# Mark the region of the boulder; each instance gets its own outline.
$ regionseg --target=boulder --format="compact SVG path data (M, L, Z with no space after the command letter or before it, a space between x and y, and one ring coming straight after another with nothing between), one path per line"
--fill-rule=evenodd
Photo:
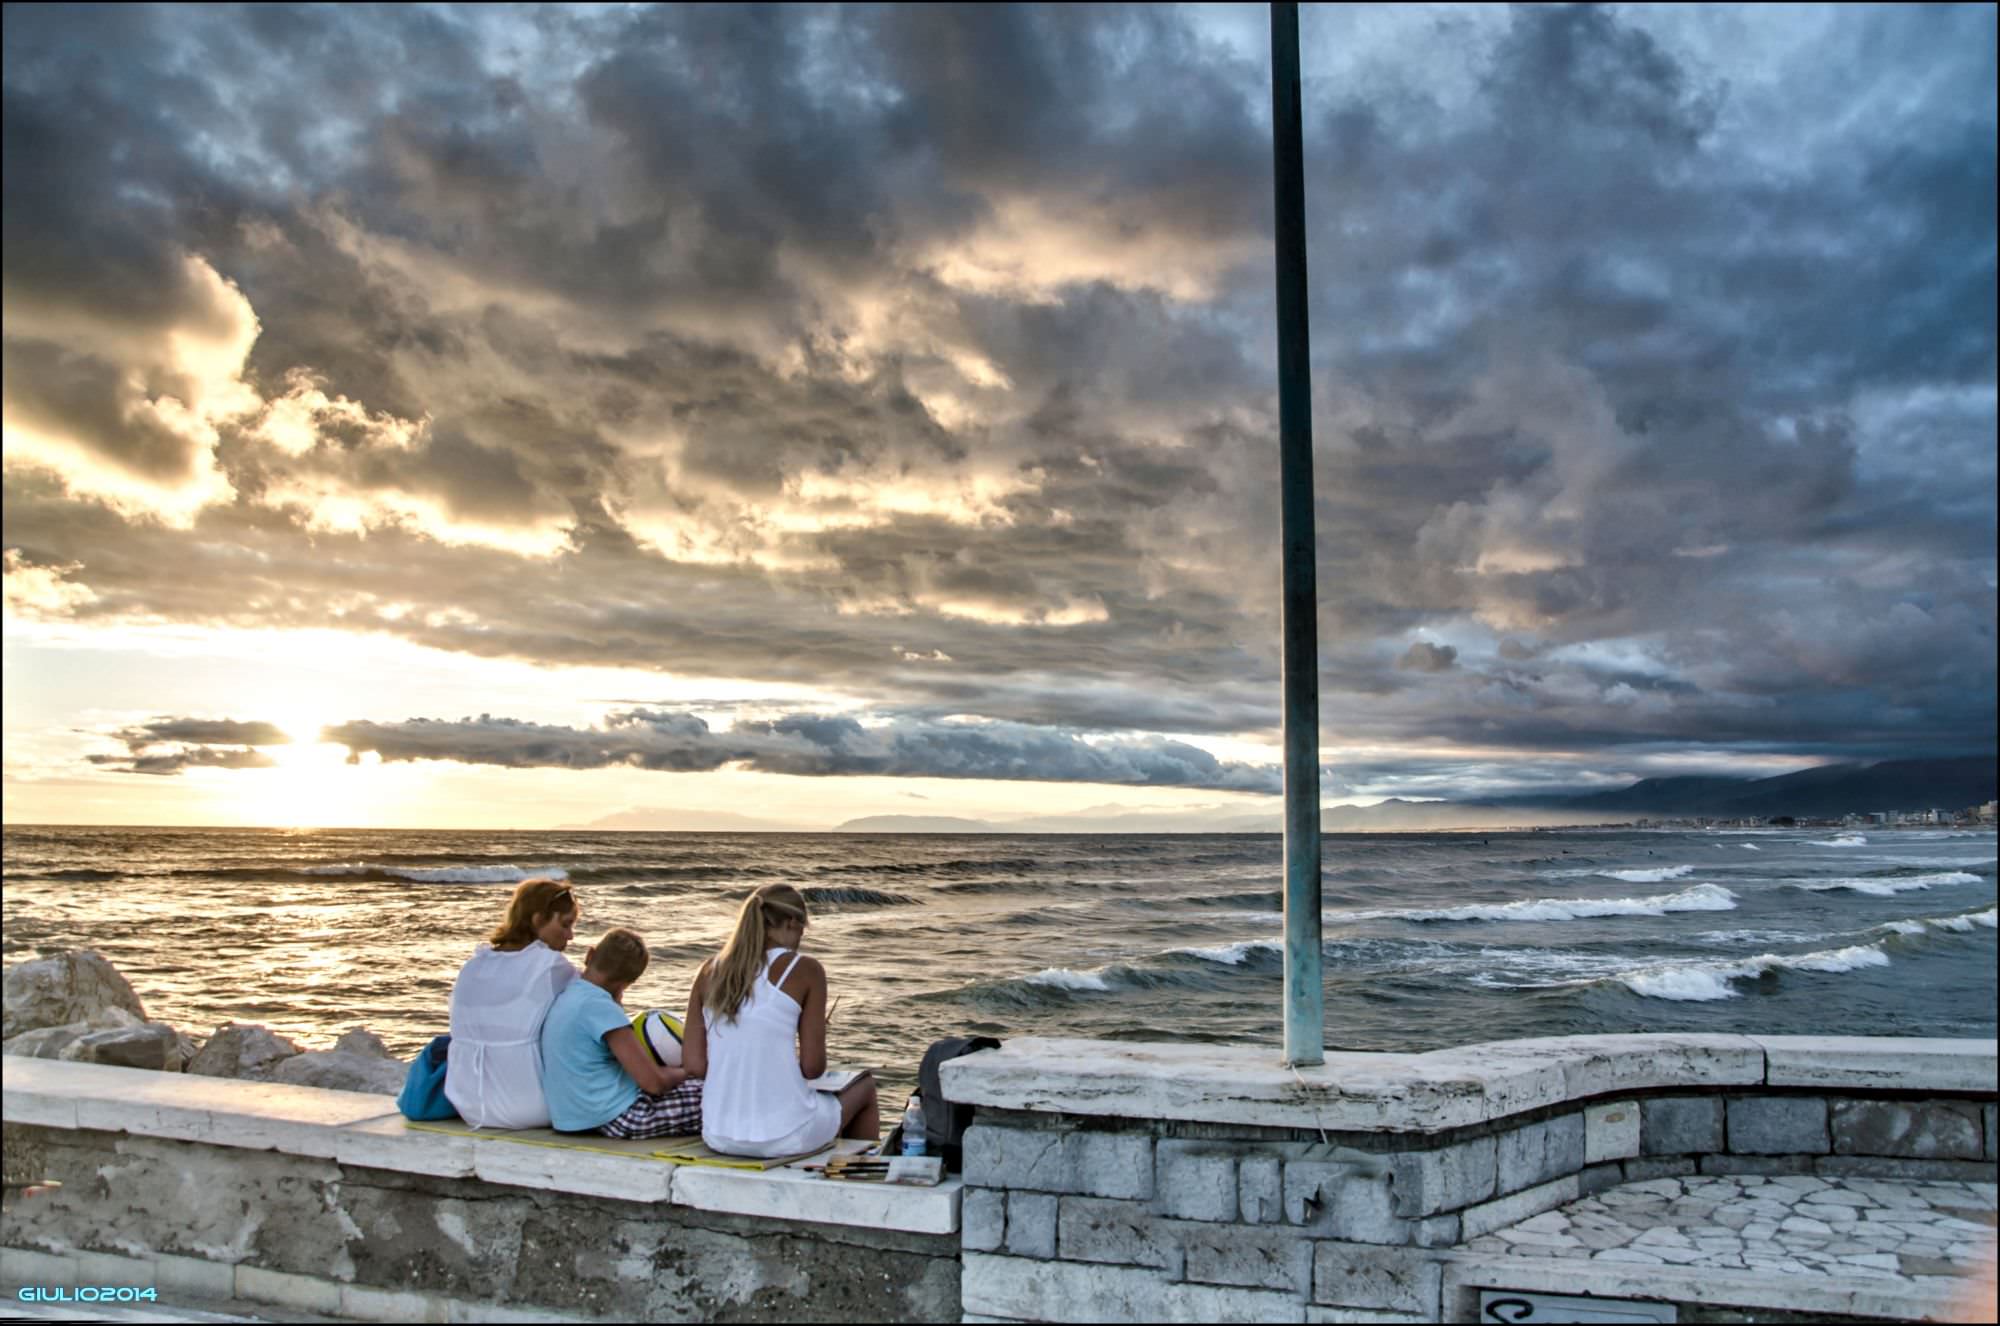
M332 1051L307 1052L282 1060L270 1072L269 1080L297 1085L395 1096L401 1092L408 1067L397 1060L337 1049Z
M120 1007L112 1006L101 1010L90 1020L80 1020L21 1033L0 1044L0 1052L10 1055L52 1059L60 1058L66 1048L80 1038L95 1031L144 1025L141 1020Z
M280 1036L259 1025L230 1022L219 1028L186 1066L186 1071L192 1074L268 1081L281 1063L301 1053L300 1047L288 1038Z
M400 1061L379 1037L363 1027L356 1027L340 1036L333 1047L335 1051L376 1058Z
M119 1008L144 1022L146 1010L130 984L107 959L93 950L72 950L21 963L5 971L4 992L0 994L0 1041L10 1041L22 1033L86 1021L110 1008Z
M182 1067L180 1035L172 1026L156 1022L144 1022L133 1026L90 1030L63 1047L55 1057L66 1060L158 1071L175 1071Z

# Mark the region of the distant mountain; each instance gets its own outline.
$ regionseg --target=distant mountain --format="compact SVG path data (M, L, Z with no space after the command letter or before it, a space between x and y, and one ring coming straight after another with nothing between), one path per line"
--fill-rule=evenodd
M815 826L756 818L728 812L693 809L659 808L628 808L587 823L558 826L561 830L576 831L692 832L731 833L812 831Z
M1002 833L1019 831L984 821L954 817L888 814L850 819L836 826L835 832L884 833Z
M1639 816L1710 816L1724 818L1835 817L1852 812L1960 809L1996 798L1996 763L1990 756L1827 765L1763 779L1696 776L1645 779L1619 790L1570 796L1513 797L1479 801L1409 801L1395 798L1370 806L1327 806L1321 812L1325 832L1409 832L1623 822ZM1140 811L1110 803L1067 814L988 820L952 816L885 814L847 820L834 831L854 833L1281 833L1283 809L1274 799L1269 810L1249 813L1220 804L1175 811ZM818 827L712 811L630 808L571 829L655 831L760 832L811 832Z

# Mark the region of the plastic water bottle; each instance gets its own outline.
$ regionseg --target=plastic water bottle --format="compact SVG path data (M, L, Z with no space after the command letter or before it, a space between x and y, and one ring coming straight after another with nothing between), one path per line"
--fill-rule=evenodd
M908 1156L921 1156L926 1154L925 1124L921 1096L919 1092L909 1098L902 1122L902 1154Z

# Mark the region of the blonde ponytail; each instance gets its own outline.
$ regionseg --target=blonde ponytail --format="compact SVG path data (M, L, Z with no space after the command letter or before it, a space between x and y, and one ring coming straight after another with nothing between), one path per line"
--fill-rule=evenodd
M757 889L742 905L733 934L720 955L713 961L712 978L703 1005L732 1022L751 990L762 969L769 929L793 921L805 921L808 914L804 896L789 884L768 884Z

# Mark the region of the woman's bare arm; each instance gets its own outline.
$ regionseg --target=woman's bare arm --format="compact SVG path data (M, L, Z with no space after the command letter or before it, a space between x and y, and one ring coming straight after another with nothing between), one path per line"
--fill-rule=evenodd
M793 994L802 1007L798 1035L798 1050L800 1070L807 1079L817 1078L826 1071L826 1023L828 983L824 968L814 959L802 957L795 965L798 970L788 975L784 983L787 993ZM793 989L795 980L803 983L803 989Z
M710 964L705 962L698 971L691 987L683 1025L682 1065L687 1077L699 1079L706 1077L706 1037L703 1001Z

